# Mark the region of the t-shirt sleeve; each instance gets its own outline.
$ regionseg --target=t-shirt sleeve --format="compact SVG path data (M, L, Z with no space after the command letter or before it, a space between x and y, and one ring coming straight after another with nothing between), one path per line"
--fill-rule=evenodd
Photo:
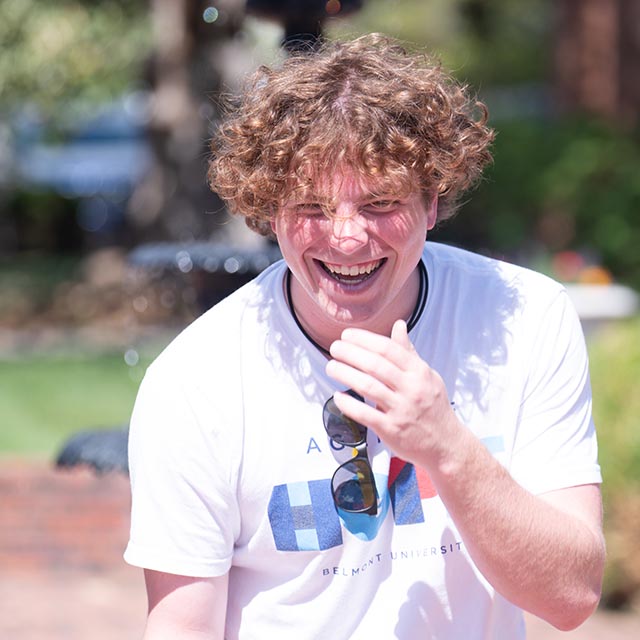
M151 366L141 385L131 420L129 442L129 458L132 498L131 529L129 542L124 555L125 560L133 565L174 574L198 577L210 577L225 574L230 568L234 544L241 526L235 491L234 451L233 436L240 428L230 429L229 418L214 408L211 392L205 392L201 381L186 382L186 373L167 361Z
M533 493L537 494L568 487L601 482L601 474L597 459L597 443L592 414L592 399L586 345L578 316L566 292L562 289L548 306L542 318L536 321L536 326L529 327L533 340L529 354L528 373L525 383L511 463L511 473L518 482Z

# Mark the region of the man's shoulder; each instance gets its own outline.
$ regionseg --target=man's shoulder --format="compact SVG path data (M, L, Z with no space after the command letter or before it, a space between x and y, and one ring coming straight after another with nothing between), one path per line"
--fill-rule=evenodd
M475 324L498 320L503 327L509 325L513 330L515 322L524 331L532 331L545 320L550 310L557 309L559 314L571 306L565 287L548 276L523 266L500 259L475 253L451 246L430 242L425 247L424 258L429 275L429 291L433 298L432 304L446 310L462 307L472 310Z
M426 261L431 264L436 278L444 274L452 277L456 276L473 281L477 278L485 284L485 289L490 286L492 279L511 286L525 289L530 292L542 291L552 295L563 290L563 285L543 274L525 266L514 263L500 256L492 256L470 251L459 247L430 241L425 246L424 256Z

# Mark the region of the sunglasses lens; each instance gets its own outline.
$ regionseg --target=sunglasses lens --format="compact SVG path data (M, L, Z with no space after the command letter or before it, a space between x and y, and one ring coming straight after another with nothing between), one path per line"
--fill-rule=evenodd
M366 427L342 414L335 404L332 396L324 405L323 414L324 425L328 435L334 442L350 446L354 446L364 441L366 437L367 429ZM349 391L350 395L362 401L362 397L352 391Z
M369 463L362 459L355 459L344 464L338 468L333 477L332 484L334 500L337 507L349 512L359 512L368 511L377 506L377 492L373 475Z

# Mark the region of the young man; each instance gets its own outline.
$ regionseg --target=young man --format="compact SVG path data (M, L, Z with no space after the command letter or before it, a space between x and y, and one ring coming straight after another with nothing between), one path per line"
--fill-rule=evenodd
M578 319L562 287L537 273L424 240L428 231L453 212L456 198L476 180L489 159L490 132L483 111L430 60L375 34L288 59L279 70L262 68L214 139L211 185L254 230L277 237L284 259L198 319L148 368L131 423L130 457L133 500L131 537L125 558L145 571L150 610L145 638L376 638L523 639L523 608L566 630L579 625L597 606L604 560L598 466L585 347Z

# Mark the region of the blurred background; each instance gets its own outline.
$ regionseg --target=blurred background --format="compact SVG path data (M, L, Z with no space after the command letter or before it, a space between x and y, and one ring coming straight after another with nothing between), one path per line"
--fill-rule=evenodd
M0 569L0 607L12 612L8 638L75 638L69 611L56 605L54 594L79 603L108 637L138 637L144 605L141 579L121 566L120 554L127 538L128 490L123 450L128 419L144 368L187 323L279 257L278 248L248 231L241 220L232 219L206 184L207 140L220 114L222 96L237 91L245 75L261 63L274 63L296 47L313 45L317 38L384 32L434 53L488 105L496 135L494 164L455 217L431 237L538 269L567 284L584 324L591 360L595 412L604 477L605 523L609 552L602 616L640 632L637 615L640 599L640 321L637 316L640 263L640 0L83 0L0 0ZM38 623L32 609L20 613L24 597L45 609ZM613 625L591 637L616 638Z

